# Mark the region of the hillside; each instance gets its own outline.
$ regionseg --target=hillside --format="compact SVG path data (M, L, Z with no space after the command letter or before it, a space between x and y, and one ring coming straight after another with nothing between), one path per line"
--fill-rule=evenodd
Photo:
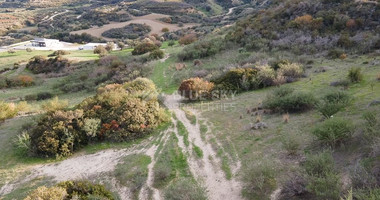
M0 64L0 200L41 199L174 200L218 200L222 199L241 200L380 200L380 1L336 0L259 0L255 1L187 0L180 1L126 0L98 1L53 1L1 2L0 17L4 15L4 35L1 39ZM32 39L39 37L58 40Z

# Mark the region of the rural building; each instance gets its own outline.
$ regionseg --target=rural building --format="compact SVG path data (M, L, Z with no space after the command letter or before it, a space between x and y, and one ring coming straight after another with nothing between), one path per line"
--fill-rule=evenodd
M33 39L35 40L31 40L32 46L37 47L52 47L50 48L59 46L62 44L58 41L60 40L53 39L37 38Z
M96 47L100 45L100 46L104 46L104 47L108 44L106 43L89 43L87 44L86 44L82 46L79 47L79 50L94 50Z

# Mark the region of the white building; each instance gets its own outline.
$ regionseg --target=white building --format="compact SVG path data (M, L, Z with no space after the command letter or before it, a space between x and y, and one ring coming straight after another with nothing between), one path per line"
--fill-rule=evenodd
M32 46L35 47L41 47L54 48L62 46L62 45L59 40L54 39L38 38L33 39L35 40L31 40Z
M90 43L83 45L79 47L79 50L93 50L98 46L104 46L104 47L108 44L106 43Z

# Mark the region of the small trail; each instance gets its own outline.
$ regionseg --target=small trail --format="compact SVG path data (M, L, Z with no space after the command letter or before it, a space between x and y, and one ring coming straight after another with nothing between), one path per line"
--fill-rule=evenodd
M165 104L170 110L174 112L178 120L182 122L186 128L189 134L189 141L191 141L200 148L203 152L203 158L199 159L192 156L189 157L189 163L190 169L195 178L202 181L207 189L209 200L231 199L236 200L242 199L241 194L241 184L233 178L231 180L227 180L224 173L221 169L220 164L220 160L217 156L211 145L206 143L201 139L200 128L198 123L195 125L191 124L189 120L187 119L184 111L179 108L181 97L178 95L171 95L166 97ZM179 146L183 148L188 152L192 153L191 144L188 148L181 144L183 143L182 139L184 138L180 137Z
M0 196L8 194L23 184L28 182L38 177L44 176L51 177L53 181L59 182L63 181L72 180L85 179L91 177L98 177L109 172L114 171L115 167L119 163L120 159L126 156L134 154L143 153L145 149L137 149L143 145L144 144L137 145L127 149L115 150L114 149L106 150L101 151L94 154L85 155L81 155L69 158L63 161L56 163L40 165L35 166L31 171L31 174L25 177L21 180L10 183L8 183L1 188L0 189ZM124 197L121 199L129 199L128 197ZM119 191L120 193L124 193L123 191Z
M154 171L153 169L156 163L156 159L155 155L158 150L159 143L158 145L154 145L148 149L148 150L144 153L151 158L151 162L148 166L148 176L146 182L146 183L140 191L139 195L139 199L143 200L148 199L149 199L149 191L153 191L152 199L155 200L162 200L161 195L159 190L153 187L154 179ZM164 135L161 140L163 146L165 146L166 142L168 138L168 133L172 131L173 130L169 129L165 131Z

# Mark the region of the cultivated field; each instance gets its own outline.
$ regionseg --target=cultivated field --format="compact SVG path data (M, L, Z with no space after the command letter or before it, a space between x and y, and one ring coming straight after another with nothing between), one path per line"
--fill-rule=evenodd
M168 15L158 14L150 14L145 16L135 17L131 20L126 22L112 22L109 24L105 25L101 27L95 27L88 29L70 32L73 34L78 34L87 33L92 35L93 36L106 39L107 40L113 40L102 36L102 33L113 28L121 28L132 23L143 24L150 26L152 30L151 30L150 34L162 34L162 29L164 28L168 28L170 32L171 31L175 31L181 29L196 26L199 24L192 23L186 24L185 23L183 27L180 27L176 24L170 24L157 20L160 18L168 17Z

